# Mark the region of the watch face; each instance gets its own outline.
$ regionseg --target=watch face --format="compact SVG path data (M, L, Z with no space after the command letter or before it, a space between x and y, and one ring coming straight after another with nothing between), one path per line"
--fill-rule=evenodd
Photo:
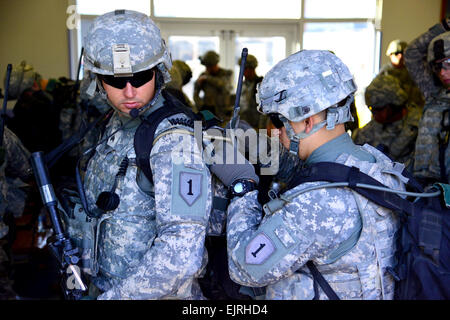
M234 187L234 191L235 193L239 193L243 192L244 189L243 186L242 182L238 182Z

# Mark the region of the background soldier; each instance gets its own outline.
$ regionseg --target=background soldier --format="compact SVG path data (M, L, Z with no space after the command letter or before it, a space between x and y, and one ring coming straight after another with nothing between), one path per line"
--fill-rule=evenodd
M242 91L240 101L240 118L248 123L255 129L266 129L267 117L263 115L257 111L256 92L257 84L261 82L263 78L257 75L255 70L258 65L258 62L255 56L248 54L246 62L244 71L244 75L245 79L242 86ZM241 63L241 57L238 61L238 65L242 64Z
M386 56L389 56L390 62L382 67L379 74L390 75L398 79L400 83L402 88L406 93L408 97L408 101L407 105L413 105L422 108L424 104L424 98L422 93L414 81L411 77L404 63L404 52L407 46L407 43L398 39L390 42L386 52Z
M294 195L298 191L319 185L324 182L306 183L291 187L282 196L291 200L272 215L269 211L264 217L262 208L257 199L258 193L248 175L243 174L239 179L232 181L212 166L211 170L229 186L234 196L228 208L227 237L230 275L233 280L246 286L259 287L266 286L266 299L326 299L324 292L316 287L305 263L311 259L341 299L393 299L394 281L386 269L394 264L396 220L392 212L381 208L346 188L319 188ZM281 142L307 165L325 161L337 162L350 167L355 166L387 186L397 189L405 189L397 177L386 172L392 172L394 164L383 154L371 146L355 146L345 130L344 123L351 119L349 107L356 89L350 70L335 56L327 51L303 50L292 55L278 63L267 73L258 90L261 110L267 114L276 114L284 123L281 133ZM376 254L380 249L383 255Z
M170 70L171 81L167 85L167 90L172 94L178 99L186 105L192 108L194 112L197 112L197 108L195 106L190 100L188 96L184 93L182 89L184 85L188 83L192 77L192 72L189 66L184 62L180 60L174 60L172 64L172 68Z
M194 101L198 111L209 110L225 122L229 119L232 109L232 101L230 100L230 96L232 89L232 77L233 71L219 67L218 63L220 59L219 55L213 51L207 51L204 55L200 57L201 64L206 67L206 71L203 72L196 81L194 87ZM200 92L203 92L203 97L200 97Z
M404 163L408 165L413 159L415 143L418 131L418 126L421 115L421 108L413 104L408 107L408 98L407 94L401 87L399 80L393 76L380 74L374 79L366 89L365 94L366 103L371 111L374 118L364 127L356 130L352 136L355 143L361 145L367 143L382 151L394 161Z
M422 117L419 124L419 130L415 148L414 175L426 183L437 181L448 182L450 173L450 150L448 146L448 111L450 107L450 95L448 91L450 87L450 34L449 19L445 19L440 23L436 24L423 34L414 40L407 48L405 52L405 63L411 75L423 93L426 100Z
M9 277L11 260L11 245L15 238L14 229L14 219L22 216L24 210L27 193L22 189L27 187L31 177L31 168L29 162L30 153L28 151L14 133L4 126L3 144L0 148L0 300L12 299L16 299L16 295L12 288L12 282Z

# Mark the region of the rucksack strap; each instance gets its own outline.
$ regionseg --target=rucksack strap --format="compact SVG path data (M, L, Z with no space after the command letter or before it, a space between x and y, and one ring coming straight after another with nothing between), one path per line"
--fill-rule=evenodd
M153 112L148 116L144 118L142 122L136 130L134 138L134 147L136 155L136 164L142 171L147 179L153 184L152 172L149 159L155 137L155 133L158 126L163 120L173 115L183 113L193 120L197 118L193 112L165 90L163 90L162 93L165 100L163 106Z
M307 261L306 265L310 271L313 277L315 282L317 282L322 289L330 300L340 300L336 293L335 292L328 283L312 261ZM318 297L314 297L314 299L318 299Z
M349 187L365 197L381 206L385 207L391 210L399 211L404 211L410 215L413 215L414 211L414 204L409 201L402 198L396 194L380 190L367 189L357 186L357 184L364 184L386 188L386 186L368 175L360 171L359 168L353 166L351 167L341 164L333 162L319 162L306 167L302 172L292 179L289 188L290 190L300 184L308 182L324 181L333 182L347 182Z

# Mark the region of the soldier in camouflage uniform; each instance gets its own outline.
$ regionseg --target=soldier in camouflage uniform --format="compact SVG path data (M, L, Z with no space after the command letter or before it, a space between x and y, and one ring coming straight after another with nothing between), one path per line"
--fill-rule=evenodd
M99 271L93 274L90 295L94 297L99 290L98 299L203 299L197 280L207 261L204 243L211 204L211 178L192 133L192 128L181 124L174 126L169 120L173 118L188 118L183 113L161 121L156 130L155 136L162 136L154 143L150 156L150 162L154 183L150 183L136 164L136 154L133 144L135 132L143 117L167 105L161 89L170 81L169 71L172 65L170 55L156 25L144 14L127 10L119 10L99 16L94 22L85 39L85 68L96 75L97 89L115 111L106 128L102 138L88 164L84 179L84 187L89 211L99 214L94 255ZM97 205L100 192L112 190L120 197L118 207L101 210ZM178 147L182 144L187 146L183 153Z
M200 74L194 85L194 101L198 111L209 110L225 122L228 119L231 113L232 107L232 101L230 101L230 97L232 88L232 71L230 70L221 68L218 64L220 57L215 51L209 51L200 57L201 64L206 67L206 71ZM203 92L203 98L200 97L200 92Z
M414 149L418 131L418 126L421 115L421 108L413 104L407 105L408 101L408 95L402 88L398 79L392 76L380 74L374 79L366 89L365 94L366 103L369 107L373 115L373 119L364 127L356 130L352 136L355 143L361 145L367 143L382 151L394 161L404 163L408 166L414 155Z
M449 19L445 19L440 23L436 24L423 34L411 42L405 52L405 63L411 75L425 96L425 104L422 117L419 124L419 132L416 142L413 174L418 178L431 183L436 181L449 182L450 170L450 148L448 148L448 134L447 117L450 106L450 95L448 90L450 85L450 34Z
M246 180L238 182L247 186L239 191L236 183L230 184L235 196L228 207L227 236L230 275L233 280L246 286L257 287L266 286L265 299L310 299L315 298L326 299L324 292L315 286L311 274L305 266L306 261L312 260L334 290L341 299L393 299L394 281L386 269L393 266L395 247L394 234L398 227L394 214L346 188L318 188L294 195L307 188L320 185L325 182L304 183L294 187L275 200L290 199L277 211L264 213L257 199L258 193ZM276 114L284 123L281 133L281 140L292 153L308 164L325 161L330 161L356 167L389 187L405 190L398 169L403 165L394 163L383 154L369 145L355 146L343 127L351 118L349 107L356 89L351 72L336 56L327 51L303 50L292 55L278 63L267 73L258 90L261 111L267 114Z
M382 67L379 74L389 75L393 76L399 80L402 88L406 93L408 97L408 106L417 106L423 109L424 102L424 98L422 93L414 81L411 77L404 63L404 52L407 46L407 43L398 39L391 41L387 49L386 54L390 58L390 62Z
M0 300L15 299L16 295L12 288L12 282L8 276L8 255L3 249L9 230L8 226L4 221L6 213L16 218L21 216L24 209L26 198L26 193L19 188L28 186L25 182L29 181L31 177L31 168L29 162L30 155L28 151L12 131L5 127L4 129L3 144L0 148Z
M167 89L176 97L182 102L186 105L192 108L194 112L198 111L196 107L190 100L188 96L184 93L182 89L184 85L188 83L192 77L192 72L189 66L184 62L180 60L173 60L172 67L170 71L171 81L167 85Z
M244 70L244 75L245 79L242 85L242 90L240 102L240 118L248 123L255 129L266 129L267 116L261 114L257 111L256 94L256 88L257 84L261 82L263 78L257 75L255 70L258 65L258 62L255 56L248 54ZM238 61L239 66L241 62L241 57Z

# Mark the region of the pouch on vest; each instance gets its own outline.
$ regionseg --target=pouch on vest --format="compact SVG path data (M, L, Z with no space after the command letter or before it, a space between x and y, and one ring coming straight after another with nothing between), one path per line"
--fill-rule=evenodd
M62 221L68 236L76 247L80 250L81 267L83 272L92 276L96 275L98 270L94 251L95 245L96 229L97 219L88 217L85 212L77 193L72 191L64 190L65 191L62 196L61 203L58 202L58 208L62 214Z

